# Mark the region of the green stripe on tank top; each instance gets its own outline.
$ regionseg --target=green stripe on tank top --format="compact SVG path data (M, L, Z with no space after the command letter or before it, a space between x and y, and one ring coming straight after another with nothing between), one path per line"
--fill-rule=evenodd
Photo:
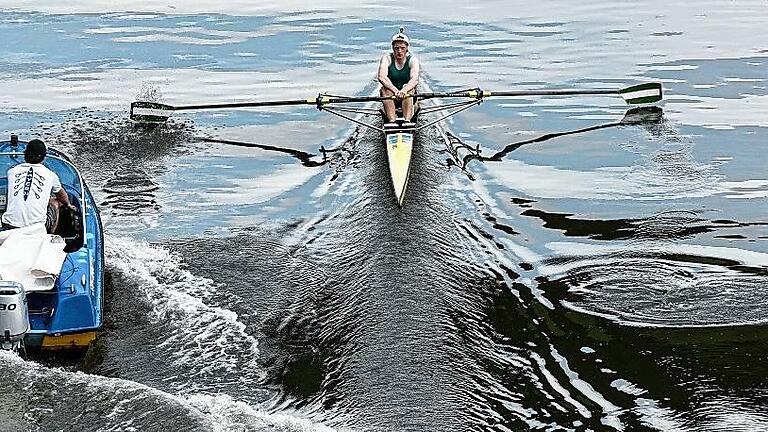
M409 63L411 58L411 54L406 57L404 68L398 70L395 65L396 64L394 54L390 54L391 61L388 70L388 77L396 88L402 89L405 84L410 80L410 67Z

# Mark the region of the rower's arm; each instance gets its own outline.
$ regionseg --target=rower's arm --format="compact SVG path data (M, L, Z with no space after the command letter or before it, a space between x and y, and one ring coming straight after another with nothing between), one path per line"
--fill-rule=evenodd
M73 207L69 199L69 197L67 193L63 187L61 187L61 188L55 195L58 201L70 208L74 208Z
M403 86L402 91L408 93L415 89L417 87L419 78L420 70L418 59L416 57L412 57L410 63L410 78L408 82Z
M395 93L399 91L394 85L388 77L389 59L389 55L383 55L380 61L378 75L378 80L383 87Z

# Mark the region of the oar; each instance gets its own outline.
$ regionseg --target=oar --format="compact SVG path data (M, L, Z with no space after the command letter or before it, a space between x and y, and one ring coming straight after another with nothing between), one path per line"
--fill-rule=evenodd
M359 102L374 102L386 100L394 100L395 96L380 97L382 96L362 97L330 96L321 94L316 97L304 99L263 101L249 102L208 104L175 106L156 102L142 101L131 102L130 111L130 118L135 121L145 123L160 123L165 121L172 115L174 111L191 110L199 110L233 108L308 105L313 105L320 108L324 105L331 104L337 104Z
M487 97L510 97L533 96L545 96L552 95L556 96L579 95L619 95L625 100L627 104L645 104L657 102L662 99L662 88L660 83L645 83L620 89L573 89L551 90L529 90L507 91L485 91L480 89L466 90L456 92L442 93L421 93L416 95L417 99L445 98L456 97L463 97L475 99L481 99Z
M139 101L131 103L130 116L131 120L144 123L161 123L165 121L172 115L174 111L256 107L303 105L314 105L319 109L328 104L340 104L358 102L378 102L386 100L396 100L395 96L348 97L344 96L333 96L321 94L316 97L304 99L210 104L175 106L155 102ZM619 95L629 104L644 104L657 102L662 99L662 88L660 83L645 83L621 89L529 90L491 92L477 89L443 93L419 93L415 95L410 94L406 97L413 97L417 99L448 98L465 97L463 98L481 99L487 97L512 97L554 95L560 96L571 95Z

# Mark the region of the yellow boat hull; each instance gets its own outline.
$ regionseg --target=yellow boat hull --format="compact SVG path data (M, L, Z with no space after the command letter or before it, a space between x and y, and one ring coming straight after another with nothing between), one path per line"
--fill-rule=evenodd
M414 136L412 132L406 131L386 132L386 140L388 163L393 187L398 204L402 206L409 178Z

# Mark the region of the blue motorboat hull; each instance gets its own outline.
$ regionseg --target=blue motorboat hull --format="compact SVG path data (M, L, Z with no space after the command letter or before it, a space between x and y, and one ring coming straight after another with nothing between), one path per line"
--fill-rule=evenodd
M94 198L77 169L64 154L50 147L44 164L58 175L73 204L79 209L69 222L70 226L62 235L65 239L68 253L59 276L53 289L49 291L27 293L30 329L24 338L26 347L38 347L46 349L86 348L94 339L103 322L104 286L104 248L102 223ZM27 142L0 141L0 195L4 197L7 193L8 181L6 175L8 169L24 161L23 153ZM0 213L5 210L5 202L1 202Z

